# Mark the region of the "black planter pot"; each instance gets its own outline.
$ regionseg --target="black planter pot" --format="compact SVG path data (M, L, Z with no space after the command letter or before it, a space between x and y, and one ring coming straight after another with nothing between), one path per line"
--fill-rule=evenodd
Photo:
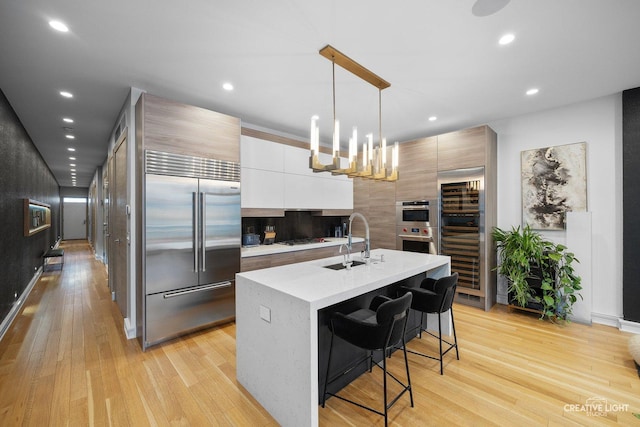
M524 308L542 313L543 309L543 303L535 301L535 297L542 299L543 295L542 284L542 269L538 266L532 266L530 272L531 276L526 279L531 292L531 296L524 307L520 306L512 293L508 293L508 300L510 305Z

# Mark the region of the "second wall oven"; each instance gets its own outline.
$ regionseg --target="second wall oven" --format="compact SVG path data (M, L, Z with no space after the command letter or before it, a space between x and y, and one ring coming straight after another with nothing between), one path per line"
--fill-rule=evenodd
M438 249L437 222L438 218L437 205L437 200L420 200L416 201L400 201L396 202L396 246L397 250L425 253L438 254Z

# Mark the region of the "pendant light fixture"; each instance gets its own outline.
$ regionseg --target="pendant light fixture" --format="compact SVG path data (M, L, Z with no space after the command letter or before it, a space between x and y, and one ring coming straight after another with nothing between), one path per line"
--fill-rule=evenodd
M310 151L309 166L315 172L330 172L335 175L347 175L351 177L360 177L377 180L394 181L398 180L398 142L395 143L392 150L391 163L387 162L387 152L386 139L382 137L382 117L381 98L382 90L389 87L389 83L328 44L318 52L332 62L333 117L334 121L333 131L332 160L330 164L322 164L319 160L319 137L318 116L313 116L311 120L310 139ZM340 169L340 124L336 116L335 91L335 68L336 64L378 88L379 94L379 139L377 147L373 148L373 134L366 134L366 140L362 146L361 157L358 161L358 133L354 125L349 143L348 168Z

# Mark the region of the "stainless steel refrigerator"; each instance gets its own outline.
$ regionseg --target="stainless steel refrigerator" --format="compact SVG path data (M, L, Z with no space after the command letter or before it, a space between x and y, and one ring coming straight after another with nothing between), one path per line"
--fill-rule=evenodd
M235 275L240 269L241 221L239 167L237 163L157 152L148 150L145 154L144 270L143 347L204 327L232 320L235 315Z

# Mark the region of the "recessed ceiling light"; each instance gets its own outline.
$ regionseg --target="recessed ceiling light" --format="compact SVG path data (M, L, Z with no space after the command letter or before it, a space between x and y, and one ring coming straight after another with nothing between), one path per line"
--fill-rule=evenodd
M75 168L71 168L70 171L72 172L76 172L76 169Z
M67 123L74 123L74 120L70 118L65 117L64 119L63 117L63 121Z
M71 168L72 167L75 167L77 165L73 163L70 163Z
M235 88L234 87L231 83L227 82L222 85L223 89L228 90L226 91L231 91Z
M61 91L59 92L61 96L68 98L72 98L73 96L73 94L67 91Z
M70 147L66 149L71 152L75 152L76 151L75 148Z
M75 136L73 135L68 134L64 136L68 139L75 139Z
M502 36L499 40L499 44L502 45L506 45L512 43L515 39L515 35L510 33Z
M530 96L533 95L537 94L539 91L540 90L536 88L532 88L528 90L527 89L526 94Z
M51 20L50 22L49 20L49 25L54 29L61 32L67 32L70 30L69 29L66 24L60 21L55 20Z
M433 121L437 120L437 117L436 116L432 116L428 118L429 121Z
M69 157L69 160L76 160L76 157Z

